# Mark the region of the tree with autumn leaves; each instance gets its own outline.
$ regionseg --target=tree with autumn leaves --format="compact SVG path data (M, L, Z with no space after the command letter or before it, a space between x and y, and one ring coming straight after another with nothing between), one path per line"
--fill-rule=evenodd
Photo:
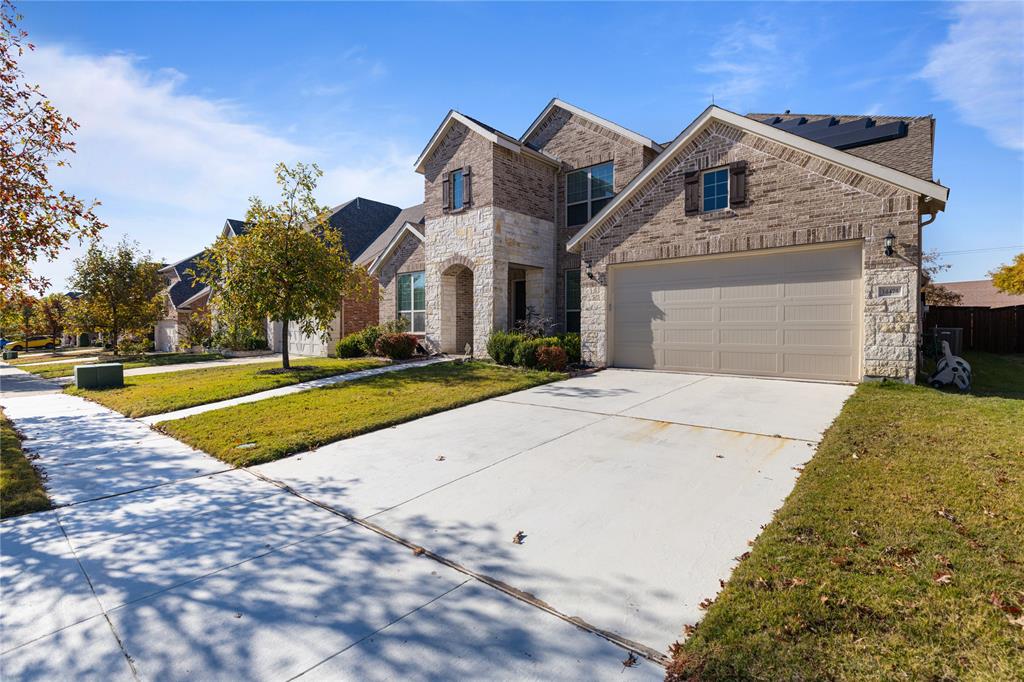
M1020 253L1015 257L1011 263L1003 265L989 273L992 280L993 284L998 290L1008 294L1017 295L1024 295L1024 253Z
M314 190L322 171L315 165L297 164L291 168L282 163L275 167L276 180L281 192L280 202L271 204L253 196L245 218L246 229L240 236L221 236L211 248L194 275L212 288L212 308L228 318L281 321L283 368L291 368L287 339L292 324L305 335L324 334L338 312L341 300L345 295L358 296L367 289L362 271L353 267L339 233L328 224L329 209L315 201Z
M30 273L30 265L40 258L53 259L74 239L94 238L104 226L95 213L98 202L88 203L67 192L54 187L49 177L51 169L68 166L67 157L75 152L75 143L70 139L78 126L74 120L60 113L35 84L28 83L17 61L35 46L25 40L28 34L17 26L21 18L10 0L0 0L0 230L0 296L6 299L26 290L44 291L49 282Z

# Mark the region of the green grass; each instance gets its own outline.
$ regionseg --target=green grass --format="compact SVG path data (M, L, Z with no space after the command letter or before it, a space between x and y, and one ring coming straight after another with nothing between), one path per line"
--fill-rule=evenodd
M24 371L32 373L44 378L55 378L73 375L75 366L85 364L92 364L98 362L120 362L127 369L131 369L176 364L197 363L224 359L223 355L216 353L169 353L139 356L116 356L107 354L98 357L94 356L79 360L49 365L18 367Z
M159 427L171 435L233 465L244 466L267 462L346 438L500 395L561 379L565 375L539 371L528 371L479 362L468 362L462 364L446 363L383 374L352 382L213 411L178 420L160 423ZM252 446L239 449L244 443Z
M83 360L93 359L103 351L97 348L89 352L72 353L68 352L50 351L39 353L26 354L23 352L19 352L19 357L15 359L5 360L6 363L14 366L29 363L57 361L63 359L74 360L78 359Z
M21 448L21 437L0 409L0 518L6 518L28 513L49 509L51 505L38 472L31 464Z
M927 387L886 384L861 384L827 434L793 491L688 640L677 648L669 679L734 680L869 679L1024 679L1024 418L1024 400L945 393ZM988 393L1021 392L1020 359L978 356L968 358L977 369L976 386Z
M131 417L139 417L163 413L241 396L321 378L382 366L384 362L374 358L339 359L331 358L301 358L291 371L269 374L263 372L269 369L280 369L281 362L273 362L214 367L138 376L125 377L125 384L123 388L91 390L68 387L65 392L87 398Z
M991 395L1016 398L1024 398L1024 354L1006 355L999 355L986 353L964 352L963 357L972 367L972 393L979 395Z

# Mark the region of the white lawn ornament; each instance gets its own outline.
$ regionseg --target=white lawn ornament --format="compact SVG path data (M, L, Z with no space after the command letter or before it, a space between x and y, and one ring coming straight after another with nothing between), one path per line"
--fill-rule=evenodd
M943 357L938 360L935 371L929 378L929 383L932 387L937 388L953 384L962 392L970 391L971 377L971 367L965 360L952 354L947 341L941 341Z

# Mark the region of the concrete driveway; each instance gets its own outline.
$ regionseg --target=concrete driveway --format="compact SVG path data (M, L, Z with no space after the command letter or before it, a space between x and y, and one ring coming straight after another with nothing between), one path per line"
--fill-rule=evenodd
M481 578L512 588L528 600L629 644L660 653L681 635L682 625L701 619L700 601L714 596L742 553L792 489L799 467L812 457L816 443L854 389L847 385L618 370L606 371L494 399L332 445L310 453L254 468L253 472L287 486L313 501L374 525L443 556ZM520 531L526 535L521 545L511 541Z
M635 667L623 667L628 654L614 642L656 657L702 614L696 604L709 597L793 486L796 465L803 463L853 387L835 385L611 370L471 405L248 470L221 470L222 464L93 403L57 392L51 384L4 369L1 402L49 474L53 495L68 506L0 523L0 676L4 679L600 679L660 679L664 670L641 658Z

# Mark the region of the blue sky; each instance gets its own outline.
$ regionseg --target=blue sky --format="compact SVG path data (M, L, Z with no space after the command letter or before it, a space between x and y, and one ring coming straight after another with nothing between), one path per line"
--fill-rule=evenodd
M952 189L947 212L925 229L925 247L943 252L952 269L941 280L976 279L1013 255L1014 250L978 251L1024 243L1024 4L835 3L707 4L278 4L22 3L23 27L39 49L24 61L25 70L62 109L81 123L74 166L57 180L81 196L100 198L109 240L128 234L159 258L171 261L193 254L214 238L226 217L243 217L249 194L273 196L272 167L275 161L317 161L325 171L319 198L332 205L359 195L405 206L421 200L423 178L412 171L413 161L450 107L518 136L554 95L661 141L670 140L712 101L737 112L790 110L803 113L936 115L935 176ZM36 266L60 288L76 250L55 262Z

